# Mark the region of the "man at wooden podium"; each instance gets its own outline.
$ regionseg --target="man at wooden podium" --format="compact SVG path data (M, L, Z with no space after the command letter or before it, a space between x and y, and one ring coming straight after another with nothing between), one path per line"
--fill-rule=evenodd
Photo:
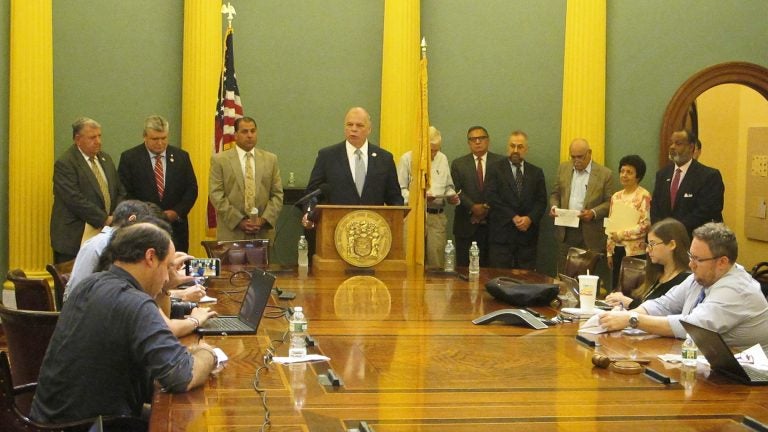
M353 107L346 113L344 125L345 141L322 149L318 153L307 187L307 193L320 189L322 185L329 185L322 188L327 191L321 199L324 204L351 205L403 205L403 199L400 192L395 163L391 153L368 141L368 137L371 131L371 119L369 113L361 107ZM305 203L302 224L306 229L314 229L314 218L307 212L309 205Z

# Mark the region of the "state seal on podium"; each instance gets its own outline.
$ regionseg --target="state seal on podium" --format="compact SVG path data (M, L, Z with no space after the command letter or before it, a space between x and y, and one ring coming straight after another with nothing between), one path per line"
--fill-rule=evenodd
M334 233L337 252L344 261L356 267L371 267L384 260L389 253L392 243L392 232L386 220L382 216L375 212L367 210L356 210L347 214L340 219Z

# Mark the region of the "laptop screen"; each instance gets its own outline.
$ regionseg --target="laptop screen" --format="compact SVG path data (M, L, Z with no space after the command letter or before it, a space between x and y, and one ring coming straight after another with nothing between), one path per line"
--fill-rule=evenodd
M275 282L275 276L260 269L254 269L251 274L251 280L249 288L247 291L240 309L239 316L242 320L247 322L255 329L257 329L270 296Z

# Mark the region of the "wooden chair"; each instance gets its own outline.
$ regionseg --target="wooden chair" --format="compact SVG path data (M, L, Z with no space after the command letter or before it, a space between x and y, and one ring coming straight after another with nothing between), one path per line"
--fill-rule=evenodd
M14 386L8 355L5 351L0 351L0 427L3 431L12 432L22 432L59 431L73 432L88 431L100 418L93 418L80 421L57 424L43 424L32 421L28 416L28 411L20 407L16 401L17 397L27 395L31 398L35 391L37 386L36 382ZM147 423L139 419L131 417L109 417L103 419L104 430L126 432L147 431Z
M15 269L8 272L7 279L13 283L15 290L16 308L25 310L48 311L56 311L55 306L50 287L46 279L28 278L23 270L19 269Z
M251 240L221 241L201 241L202 246L204 247L209 258L220 258L222 266L227 265L231 267L255 267L265 269L269 266L269 240L259 239Z
M614 287L615 290L621 292L626 296L630 296L631 293L645 282L647 261L643 259L633 258L635 257L626 256L622 259L619 274L618 287Z
M754 279L760 283L763 294L768 298L768 261L764 261L757 264L752 268L751 274Z
M46 269L52 277L54 288L54 295L56 310L60 311L63 305L63 297L67 283L69 279L75 261L73 260L57 264L47 264Z
M7 342L8 351L10 358L12 374L15 382L19 384L37 383L41 365L59 316L59 312L21 310L8 308L0 303L0 314ZM19 400L19 404L24 410L28 409L31 403L31 394Z

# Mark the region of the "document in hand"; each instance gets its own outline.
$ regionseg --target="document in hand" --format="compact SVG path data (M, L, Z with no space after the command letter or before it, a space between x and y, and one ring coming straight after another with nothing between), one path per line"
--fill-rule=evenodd
M610 218L606 218L605 229L606 234L610 236L611 232L617 232L626 230L634 227L638 224L640 217L640 212L628 203L619 201L612 205Z
M555 225L576 228L579 226L579 215L580 211L576 210L556 208L555 210L556 216L554 222Z

